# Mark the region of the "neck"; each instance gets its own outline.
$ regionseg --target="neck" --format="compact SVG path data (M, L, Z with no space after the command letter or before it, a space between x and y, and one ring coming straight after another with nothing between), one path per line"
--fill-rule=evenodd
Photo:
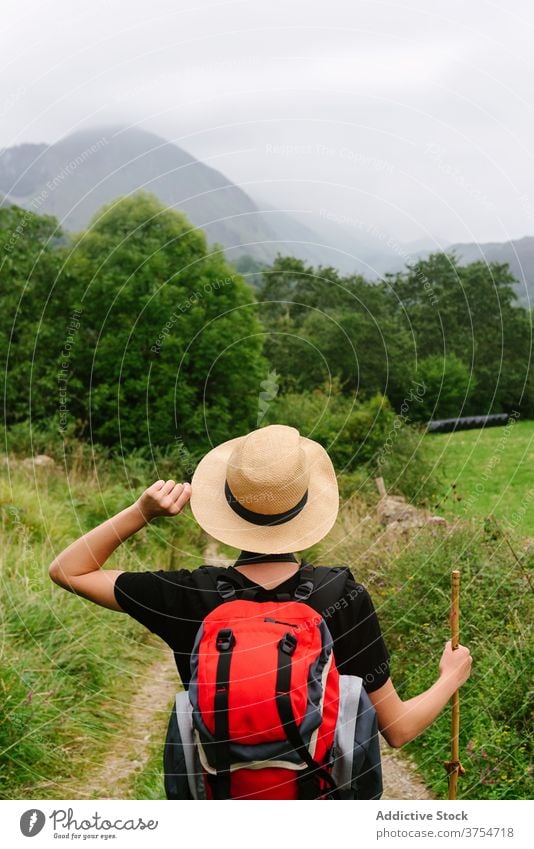
M234 565L236 569L248 578L266 589L272 589L294 575L301 566L294 554L265 555L248 552L242 552ZM254 559L250 559L251 554Z
M251 565L267 563L299 563L296 557L293 553L271 554L267 554L245 551L241 551L235 563L235 567L243 565Z

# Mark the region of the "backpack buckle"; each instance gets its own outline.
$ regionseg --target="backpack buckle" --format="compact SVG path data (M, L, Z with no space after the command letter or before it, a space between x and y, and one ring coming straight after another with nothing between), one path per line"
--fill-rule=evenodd
M219 631L216 638L216 649L220 652L228 651L232 648L235 643L235 638L233 632L230 628L226 628Z
M236 596L236 591L234 587L231 583L224 580L219 579L216 583L218 595L225 601L226 601Z
M305 581L298 585L294 592L294 599L298 601L304 601L308 600L314 590L314 586L313 581Z
M287 632L282 638L279 642L279 649L284 653L290 656L293 654L297 646L297 639L295 635L289 632Z

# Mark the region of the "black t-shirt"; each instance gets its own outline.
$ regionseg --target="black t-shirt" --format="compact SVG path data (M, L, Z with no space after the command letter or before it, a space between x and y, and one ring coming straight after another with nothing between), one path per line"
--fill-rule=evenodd
M175 571L124 572L117 577L115 584L115 598L123 610L165 641L171 647L182 682L186 688L190 680L190 656L198 629L203 619L213 607L212 598L206 598L206 589L199 590L198 571L184 569ZM361 676L366 691L371 692L382 686L389 679L389 655L382 636L377 616L369 595L363 586L348 578L343 595L336 604L329 607L326 621L334 642L334 656L340 673ZM271 591L261 590L261 601L273 600L277 593L293 593L300 582L299 571ZM243 587L259 587L241 573L239 577ZM307 603L314 608L313 596Z

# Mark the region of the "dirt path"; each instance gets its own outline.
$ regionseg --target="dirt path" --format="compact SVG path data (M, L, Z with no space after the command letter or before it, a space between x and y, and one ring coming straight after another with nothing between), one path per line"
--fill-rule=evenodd
M148 760L151 742L156 736L161 739L162 747L172 701L179 686L175 663L170 649L160 641L155 641L153 648L156 659L147 669L143 677L144 681L125 711L124 726L125 733L117 735L114 739L114 748L100 765L87 775L77 785L69 784L68 798L88 798L103 799L110 798L129 799L134 776L142 771ZM382 760L384 783L383 799L431 799L432 795L419 776L413 762L404 755L382 744ZM217 544L214 540L209 540L204 551L204 562L221 566L229 566L229 561L220 555Z
M101 763L87 774L83 775L79 784L70 782L66 798L93 799L129 799L134 778L145 767L149 757L151 741L156 737L161 740L162 748L173 699L180 685L172 652L162 641L154 642L153 651L157 658L143 673L143 682L124 712L123 733L118 732L112 741L113 748Z
M382 797L383 800L420 799L433 799L433 795L424 783L419 775L416 767L410 758L398 750L392 750L381 740L382 763L384 790Z

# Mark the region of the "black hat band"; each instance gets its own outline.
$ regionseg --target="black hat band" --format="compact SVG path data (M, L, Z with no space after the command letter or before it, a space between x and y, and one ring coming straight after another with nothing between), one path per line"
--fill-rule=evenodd
M225 481L225 495L228 503L234 512L242 518L256 525L266 526L283 524L289 521L301 512L307 502L308 496L307 488L303 496L297 504L288 510L275 514L263 514L252 511L245 507L234 495L231 490L227 481Z

